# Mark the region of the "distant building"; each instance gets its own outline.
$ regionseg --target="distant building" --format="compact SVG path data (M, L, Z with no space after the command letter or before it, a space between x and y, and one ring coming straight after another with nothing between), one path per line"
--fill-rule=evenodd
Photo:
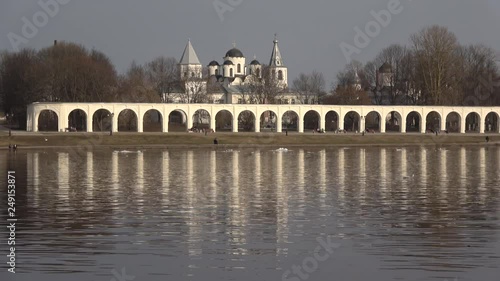
M377 70L376 75L376 85L373 85L374 87L368 91L368 95L374 105L404 105L411 104L410 98L413 98L414 100L418 100L418 93L413 89L409 89L407 96L401 95L396 95L392 92L395 91L395 84L396 82L394 76L393 68L390 63L386 62ZM356 72L355 86L361 90L361 82L357 73Z

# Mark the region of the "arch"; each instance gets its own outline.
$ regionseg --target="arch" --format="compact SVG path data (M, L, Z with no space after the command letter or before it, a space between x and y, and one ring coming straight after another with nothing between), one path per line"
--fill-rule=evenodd
M460 133L461 123L461 116L456 112L451 112L447 115L446 120L446 131L450 133Z
M80 109L73 109L68 116L68 122L67 129L68 127L71 131L76 130L74 131L86 132L87 130L87 114L84 110Z
M339 115L337 112L333 111L329 111L325 116L325 130L334 132L338 130L339 128Z
M299 129L298 123L299 121L299 116L295 111L291 110L286 112L282 115L282 126L283 130L292 131L298 131Z
M499 131L499 115L495 112L490 112L490 113L486 115L484 127L485 129L484 131L488 133L498 133Z
M315 131L320 130L325 128L321 128L320 119L321 116L317 111L313 110L309 110L303 117L304 126L304 130L311 130Z
M187 115L183 110L177 109L172 111L171 111L168 116L168 121L169 123L168 128L169 128L169 132L186 132L188 129L187 119Z
M392 111L386 116L385 120L386 124L386 132L401 132L402 128L401 126L402 124L402 119L403 121L401 114L397 111Z
M219 69L215 69L215 75L218 76L219 74Z
M150 109L144 114L143 119L143 132L162 132L163 130L163 117L160 111L159 111L155 109Z
M365 129L368 131L376 132L380 132L381 128L382 121L381 115L379 112L375 111L370 111L365 117Z
M432 132L432 133L440 131L441 125L441 116L438 112L435 111L429 112L426 117L426 131L428 132Z
M211 117L208 111L203 109L198 109L193 115L193 129L201 130L206 129L210 129L211 119Z
M237 73L240 74L241 72L241 64L238 64L237 67Z
M420 133L422 128L421 126L422 124L422 118L421 114L415 111L413 111L409 113L406 118L406 132L408 133L415 132Z
M233 128L233 116L231 112L227 110L220 110L220 111L216 113L215 119L216 125L215 127L217 132L226 131L231 132Z
M355 132L360 130L360 114L354 111L349 111L344 117L344 130L346 131Z
M284 71L280 70L278 72L278 80L282 81L283 79L284 81L284 77L283 72Z
M470 112L466 117L466 124L465 128L466 132L475 133L479 133L480 129L481 120L480 115L476 112Z
M97 109L99 110L95 111L92 117L92 128L93 132L100 132L109 131L111 130L112 122L111 112L109 110L105 109Z
M58 114L54 111L49 109L44 109L39 113L38 120L38 131L43 132L58 132L60 128L59 127L59 118Z
M246 111L241 112L238 117L238 131L241 132L253 132L255 128L255 124L256 120L254 113L248 110L244 110Z
M119 113L118 118L118 131L121 132L137 132L138 130L138 120L137 115L133 110L129 109L124 109Z
M277 114L274 111L268 110L264 112L263 112L260 117L260 124L261 132L269 132L276 131Z

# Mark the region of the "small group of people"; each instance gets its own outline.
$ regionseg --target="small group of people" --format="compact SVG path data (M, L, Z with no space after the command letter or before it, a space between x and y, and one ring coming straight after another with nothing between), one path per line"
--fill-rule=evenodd
M15 143L14 145L10 144L9 145L9 150L17 151L15 150L17 150L17 146Z
M193 133L204 133L206 135L209 133L214 133L214 130L212 129L203 129L195 128L196 127L189 129L188 132Z

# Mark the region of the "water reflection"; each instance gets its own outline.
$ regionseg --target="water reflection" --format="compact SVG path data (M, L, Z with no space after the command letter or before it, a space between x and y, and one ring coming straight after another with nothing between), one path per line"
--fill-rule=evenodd
M423 279L453 278L477 269L499 270L500 259L499 228L500 147L453 147L433 148L405 148L297 149L286 152L267 149L225 151L217 150L116 151L98 150L79 155L67 152L27 152L28 188L31 215L26 224L25 269L34 272L87 272L105 274L129 257L134 257L136 274L150 280L152 267L156 276L168 276L178 280L189 278L208 280L223 276L230 280L246 280L244 270L259 271L265 280L279 280L282 270L306 257L314 250L316 238L326 234L342 239L348 255L337 257L353 264L368 262L374 256L380 263L380 268L398 272L418 272ZM327 266L341 271L342 265L331 262ZM323 280L328 276L318 272L317 279Z

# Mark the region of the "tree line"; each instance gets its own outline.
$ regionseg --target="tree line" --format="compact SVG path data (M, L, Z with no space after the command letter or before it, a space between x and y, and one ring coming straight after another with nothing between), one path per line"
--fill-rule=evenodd
M174 85L176 77L177 63L175 58L159 57L150 62L143 65L139 65L133 62L124 74L118 74L110 59L103 53L96 50L89 50L82 46L72 43L61 42L38 51L31 49L24 49L18 52L0 52L0 98L4 112L14 114L14 121L23 129L25 125L27 105L34 102L161 102L161 93L168 92Z
M326 90L324 74L316 71L308 74L301 73L285 88L270 67L263 66L260 72L246 78L246 85L238 89L242 103L281 103L292 96L296 103L357 105L380 104L471 106L491 106L500 105L500 81L498 53L482 44L462 45L451 31L442 26L429 26L410 36L409 45L394 44L384 49L371 61L364 63L353 61L337 74L331 90ZM34 102L171 102L195 103L214 102L212 94L221 92L220 83L216 77L208 77L206 68L202 68L203 78L180 78L177 59L170 57L160 57L141 65L133 62L124 74L118 74L109 58L101 52L72 43L62 42L40 50L24 49L18 52L0 52L0 100L5 113L12 113L22 129L25 125L27 105ZM387 79L380 79L382 65L389 66L391 72Z
M467 106L500 106L500 96L499 53L488 47L481 44L461 45L454 33L445 27L439 26L429 26L410 36L409 45L394 44L384 49L371 61L364 64L357 61L350 62L337 76L336 84L332 92L332 102L340 104L389 104L412 105ZM391 67L390 79L384 83L380 78L380 67L385 64Z

